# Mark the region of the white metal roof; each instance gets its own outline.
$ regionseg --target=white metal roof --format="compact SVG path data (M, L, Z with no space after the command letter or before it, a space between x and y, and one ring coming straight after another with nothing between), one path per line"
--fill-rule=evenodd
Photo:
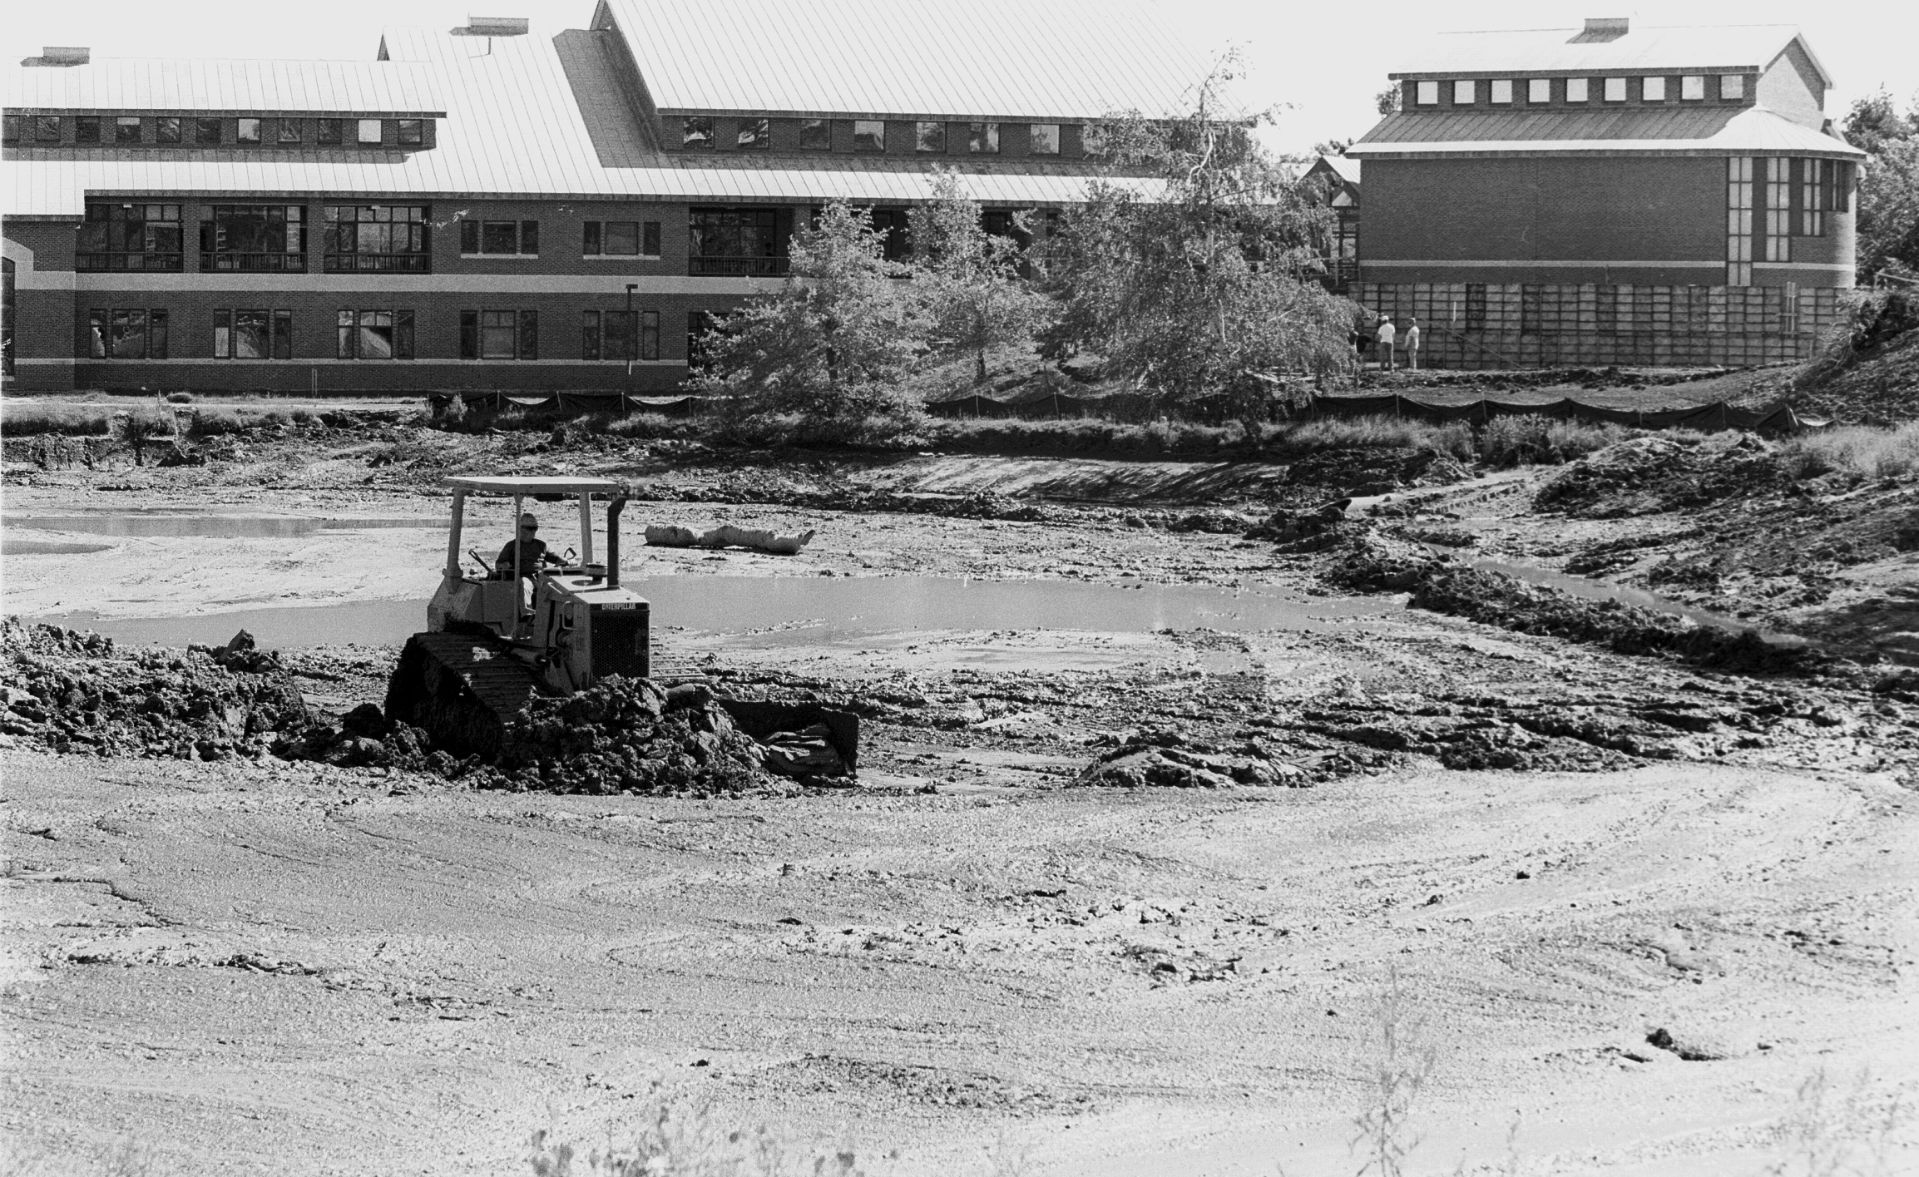
M1161 117L1189 110L1217 55L1139 0L833 0L827 3L757 0L602 0L595 26L611 22L623 35L660 111L741 111L833 115L863 114L982 119L1088 119L1130 110Z
M1580 28L1442 33L1421 43L1408 62L1389 77L1402 78L1437 75L1455 77L1494 73L1543 74L1562 72L1764 70L1797 38L1810 58L1812 54L1796 27L1788 25L1635 26L1614 39L1588 39Z
M816 203L838 197L861 202L907 203L929 199L933 177L911 160L867 162L836 158L812 163L776 156L691 166L652 149L610 108L605 71L594 68L592 39L618 35L577 30L493 38L453 36L442 30L388 29L382 41L393 65L404 65L424 89L441 97L449 114L438 126L436 147L420 151L143 150L137 153L19 147L4 166L6 206L10 216L79 217L87 194L381 195L441 198L543 197ZM1062 171L1014 172L1003 161L973 169L956 159L966 194L981 202L1035 207L1082 201L1088 176ZM1153 182L1135 181L1142 193L1158 190Z
M1362 159L1410 155L1480 153L1784 154L1829 157L1863 157L1864 153L1840 139L1819 132L1762 107L1739 108L1651 109L1604 111L1511 111L1455 110L1393 113L1346 150L1348 155Z
M9 111L185 111L265 114L337 111L341 113L436 116L446 112L417 68L403 64L368 61L97 59L88 64L62 67L18 66L7 69L2 102Z

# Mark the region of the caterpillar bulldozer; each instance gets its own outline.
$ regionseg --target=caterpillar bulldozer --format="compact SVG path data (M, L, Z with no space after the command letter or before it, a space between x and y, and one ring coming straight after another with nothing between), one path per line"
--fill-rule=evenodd
M452 492L450 525L442 581L427 605L427 630L410 636L389 679L384 709L387 719L425 729L435 746L457 756L496 756L508 724L533 696L574 694L611 675L656 679L667 686L701 679L686 667L656 668L651 639L651 605L621 577L620 518L630 495L624 483L605 478L521 476L448 477ZM524 545L512 545L511 558L492 563L468 548L474 569L462 564L466 500L474 495L511 497L514 519L519 520L527 501L574 503L579 542L554 564L520 567ZM716 699L743 732L765 742L786 733L819 730L846 774L857 768L858 719L851 713L810 704L731 699L722 695ZM605 504L604 557L595 557L594 502Z

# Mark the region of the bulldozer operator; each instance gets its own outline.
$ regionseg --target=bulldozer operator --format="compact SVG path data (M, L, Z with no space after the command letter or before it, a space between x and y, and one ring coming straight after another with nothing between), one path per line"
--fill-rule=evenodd
M495 563L494 579L512 580L517 566L521 578L531 579L537 576L543 564L563 565L564 561L548 552L545 542L538 538L538 521L535 515L530 512L520 515L518 536L504 545Z

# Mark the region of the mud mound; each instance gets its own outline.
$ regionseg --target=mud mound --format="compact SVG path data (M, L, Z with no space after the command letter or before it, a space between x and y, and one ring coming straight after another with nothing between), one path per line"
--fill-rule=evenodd
M121 651L106 637L8 618L0 627L0 695L6 707L0 714L0 732L61 752L215 760L233 756L263 756L281 732L306 727L309 718L302 695L276 657L253 650L249 641L221 649L195 647L182 654L161 650Z
M1722 433L1697 442L1663 435L1637 437L1603 448L1574 463L1543 486L1534 499L1535 508L1589 518L1616 518L1701 507L1728 498L1782 490L1793 482L1792 472L1773 446L1752 434Z
M613 676L570 698L535 698L507 729L496 764L476 770L469 780L483 787L525 791L606 794L612 793L712 795L776 789L779 784L765 768L761 745L739 730L708 689L694 685L667 690L650 681Z
M1191 743L1176 732L1154 732L1131 735L1100 756L1080 774L1075 783L1084 786L1135 788L1149 787L1216 788L1239 786L1310 786L1315 776L1304 764L1288 759L1269 746L1254 739L1226 749Z

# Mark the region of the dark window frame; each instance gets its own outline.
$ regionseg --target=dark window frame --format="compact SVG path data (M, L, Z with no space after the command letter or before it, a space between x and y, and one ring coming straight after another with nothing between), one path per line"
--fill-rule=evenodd
M336 359L377 362L411 360L416 358L416 311L411 308L339 308L336 313ZM367 355L363 345L368 329L378 331L381 327L379 316L387 316L387 355Z
M155 116L155 144L182 144L184 140L184 119L180 116Z
M656 259L660 256L661 222L640 220L608 220L583 221L582 242L582 258L597 258L606 257ZM612 226L631 226L635 249L623 252L612 248L614 234Z
M799 118L797 145L802 150L823 150L830 151L832 147L832 120L828 118Z
M34 139L35 144L58 144L62 142L64 128L62 115L36 115L31 117L33 121Z
M114 141L116 145L138 144L142 142L144 131L143 125L144 120L137 116L115 116Z
M75 144L101 144L101 116L94 115L75 116Z
M235 145L246 145L259 146L265 143L265 119L253 116L236 118ZM249 125L252 132L251 138L248 135Z
M533 219L507 220L480 218L460 218L460 254L466 257L513 257L530 258L539 256L538 221ZM502 232L511 232L513 247L511 251L490 247Z
M304 204L210 204L201 205L200 236L200 270L207 272L305 273L308 268L305 208ZM262 249L233 248L233 236L244 233L258 233Z
M764 117L740 118L735 138L735 146L738 151L762 151L771 149L771 119Z
M537 360L537 309L489 309L461 310L461 359L523 361ZM489 354L489 348L502 337L498 332L510 332L510 354Z
M682 150L698 151L713 150L717 145L716 121L713 116L697 115L681 116L681 139L680 146Z
M948 137L948 126L944 121L934 120L915 120L914 144L916 153L946 154Z
M396 120L395 142L399 146L424 146L424 120L417 118Z
M194 146L215 146L222 145L224 140L224 120L217 117L206 117L194 116Z
M77 272L183 272L185 255L183 205L169 202L98 200L87 202L84 219L76 232L75 268Z
M324 272L431 274L431 205L422 204L375 204L324 205L322 209L322 238L323 267ZM404 248L394 248L394 237L403 229L405 233Z
M278 120L276 131L275 142L282 146L302 144L303 139L303 120L296 117L283 117Z
M169 340L169 312L164 308L89 308L89 332L88 358L99 360L163 360L168 358ZM124 325L130 336L135 316L139 316L139 331L140 345L138 354L120 354L120 329Z
M852 119L852 151L859 153L884 153L886 149L886 120Z
M292 312L285 308L254 308L237 307L215 309L212 355L214 359L268 362L292 359ZM243 356L239 355L243 315L246 323L263 322L264 354Z
M344 118L318 118L316 122L316 146L344 146Z

